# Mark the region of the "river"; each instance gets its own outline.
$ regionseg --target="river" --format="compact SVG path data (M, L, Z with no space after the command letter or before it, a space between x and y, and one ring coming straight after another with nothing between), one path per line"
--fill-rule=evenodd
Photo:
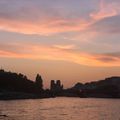
M59 98L40 99L30 100L16 100L4 101L0 101L0 120L120 120L120 99L104 99L86 98L73 98L57 97Z

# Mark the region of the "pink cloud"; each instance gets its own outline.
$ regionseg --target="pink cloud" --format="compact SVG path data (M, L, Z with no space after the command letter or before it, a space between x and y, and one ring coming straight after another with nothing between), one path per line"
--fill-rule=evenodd
M120 4L117 3L113 1L112 3L106 3L105 0L101 0L100 3L100 7L98 12L91 13L90 16L95 20L100 20L104 18L118 15L120 12L119 6Z
M31 2L30 1L29 6L26 1L24 6L21 2L19 6L18 2L15 3L18 5L18 8L14 6L13 8L11 4L7 7L4 5L8 3L7 2L5 3L1 3L0 14L0 30L3 30L15 32L26 34L33 34L48 35L65 32L83 32L86 30L88 30L89 26L90 26L98 21L107 17L118 15L120 12L119 6L120 4L113 1L114 2L106 2L101 0L100 5L100 7L98 11L91 11L93 12L87 15L89 16L83 17L83 16L78 14L80 12L78 11L77 11L77 15L72 15L75 17L70 16L70 14L66 13L61 9L60 9L50 6L43 7L41 1L40 8L36 5ZM2 8L2 4L6 7L4 8Z
M59 33L63 32L80 31L86 29L86 27L88 27L90 23L84 20L72 20L64 19L48 18L47 20L40 22L36 22L36 23L28 21L22 21L12 20L8 19L0 18L0 29L3 30L15 32L26 34L34 34L47 35Z

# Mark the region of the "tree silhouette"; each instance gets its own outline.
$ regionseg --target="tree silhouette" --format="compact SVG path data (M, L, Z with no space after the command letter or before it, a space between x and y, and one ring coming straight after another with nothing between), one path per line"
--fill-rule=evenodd
M42 77L38 74L37 73L35 84L36 82L36 86L41 90L43 90L43 82Z

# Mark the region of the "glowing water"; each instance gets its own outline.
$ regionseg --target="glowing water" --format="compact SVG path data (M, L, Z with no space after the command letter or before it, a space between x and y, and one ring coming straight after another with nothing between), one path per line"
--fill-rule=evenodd
M5 101L0 101L0 120L120 120L120 100L118 99L97 99L79 98L66 98L62 97L64 98L52 98L48 99L30 100L23 100Z

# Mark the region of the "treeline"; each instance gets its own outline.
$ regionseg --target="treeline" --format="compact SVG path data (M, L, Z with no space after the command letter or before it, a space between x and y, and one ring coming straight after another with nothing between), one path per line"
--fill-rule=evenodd
M43 90L43 83L42 83L43 81L40 75L38 74L36 77L36 78L35 82L30 80L24 75L20 73L19 74L17 73L7 72L3 70L0 70L0 91L10 91L29 93L41 93Z

